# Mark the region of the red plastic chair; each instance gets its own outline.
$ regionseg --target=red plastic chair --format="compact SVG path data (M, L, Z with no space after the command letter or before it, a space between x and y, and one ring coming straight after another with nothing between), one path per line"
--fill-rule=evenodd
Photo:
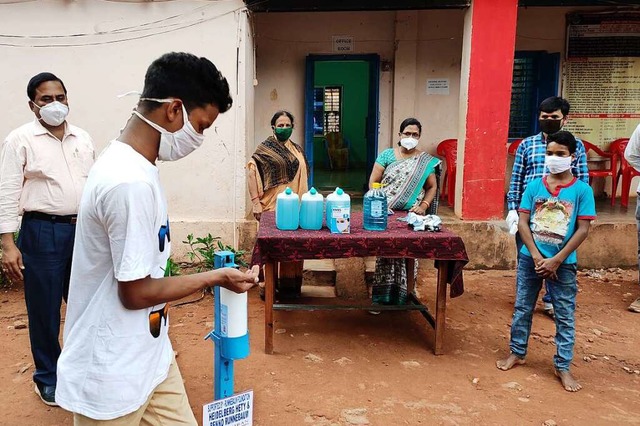
M610 150L616 154L620 162L620 166L616 178L617 181L622 175L621 192L621 205L624 207L628 207L629 199L629 193L631 189L631 182L634 176L640 176L640 173L632 166L629 163L624 157L624 152L630 138L622 138L614 141L611 145Z
M443 180L442 198L446 195L448 204L453 207L455 199L455 184L456 174L457 152L457 139L447 139L440 142L437 147L437 154L441 157L443 157L446 163L446 169Z
M523 139L517 139L510 143L508 147L508 155L515 157L516 152L519 145L522 143Z
M591 183L592 179L596 177L601 177L603 178L612 177L611 206L615 206L615 199L617 188L618 162L618 155L614 152L607 152L592 144L587 141L582 140L584 146L587 154L591 151L594 151L598 156L609 159L609 168L600 170L589 170L589 182Z

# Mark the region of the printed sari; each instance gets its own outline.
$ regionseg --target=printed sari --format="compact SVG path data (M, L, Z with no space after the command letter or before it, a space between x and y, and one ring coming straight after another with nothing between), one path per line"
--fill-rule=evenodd
M435 170L441 161L427 153L423 152L411 158L393 162L386 167L382 179L383 189L387 196L389 208L397 210L409 210L424 199L426 193L424 186L427 179ZM390 305L397 304L405 304L408 296L407 287L408 277L405 258L377 258L372 291L373 303ZM436 197L431 204L428 211L429 214L436 214L438 201ZM418 262L415 262L414 277L417 277Z

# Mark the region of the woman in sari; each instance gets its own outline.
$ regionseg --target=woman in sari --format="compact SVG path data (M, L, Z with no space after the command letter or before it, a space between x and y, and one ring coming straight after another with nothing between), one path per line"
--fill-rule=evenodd
M400 124L399 141L397 146L383 151L376 160L369 181L369 188L375 182L381 182L383 191L387 194L389 209L414 212L419 215L424 215L434 211L438 206L432 206L437 192L437 182L435 174L436 167L440 164L440 160L417 148L422 129L420 122L414 118L407 118ZM373 304L405 304L408 294L406 261L402 258L377 258L372 291ZM417 261L416 265L415 278L417 270Z
M290 140L294 125L294 117L288 111L277 111L271 120L272 135L259 145L247 165L248 173L248 185L253 207L253 214L258 222L263 211L275 211L277 195L289 187L300 196L308 191L308 166L302 148ZM281 262L279 268L279 277L276 287L280 294L299 295L302 282L302 273L303 261L296 262Z

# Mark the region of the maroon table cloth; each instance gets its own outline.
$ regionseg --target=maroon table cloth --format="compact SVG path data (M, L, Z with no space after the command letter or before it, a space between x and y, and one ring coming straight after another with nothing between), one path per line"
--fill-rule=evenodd
M295 231L281 231L275 227L275 212L264 212L261 217L258 235L252 256L252 264L262 265L270 261L285 261L376 256L382 257L425 258L448 262L447 281L450 285L450 298L460 296L464 291L462 269L469 262L464 243L460 237L445 228L438 232L414 231L406 222L398 221L397 218L406 216L406 212L399 212L389 217L388 227L386 231L369 231L362 229L362 212L351 212L351 234L332 234L326 227L319 231L312 231L299 229Z

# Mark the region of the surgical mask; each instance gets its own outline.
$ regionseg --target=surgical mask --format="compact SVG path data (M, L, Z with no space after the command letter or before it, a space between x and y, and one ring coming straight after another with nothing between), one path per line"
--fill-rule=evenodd
M274 133L279 142L283 142L287 141L290 137L292 133L293 129L292 127L278 127L274 128Z
M41 107L34 102L32 102L40 111L40 116L42 121L48 125L56 127L62 124L65 120L69 112L68 106L58 101L54 101L45 105Z
M158 159L162 161L175 161L185 157L196 149L201 146L204 141L204 135L197 132L189 121L187 112L183 103L182 108L184 124L181 129L173 133L168 131L157 124L149 120L136 110L133 111L134 114L161 134L158 155ZM164 103L172 102L175 99L139 98L142 100Z
M539 119L539 126L540 130L546 134L552 134L558 132L562 127L562 119L552 120L554 119Z
M414 138L409 137L405 137L400 140L400 145L405 148L405 149L410 150L414 149L417 145L418 144L418 140Z
M551 174L558 174L566 171L571 168L572 158L571 156L566 157L552 156L547 155L545 158L545 165L548 169Z

